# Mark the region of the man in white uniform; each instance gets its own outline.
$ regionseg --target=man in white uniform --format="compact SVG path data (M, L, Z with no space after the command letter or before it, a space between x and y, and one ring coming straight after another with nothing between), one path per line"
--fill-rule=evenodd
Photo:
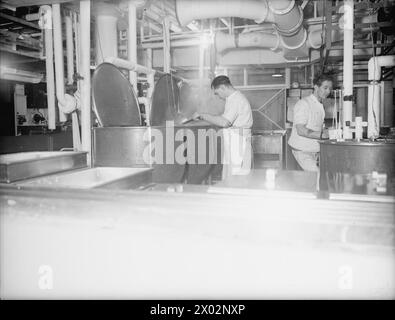
M303 170L308 171L318 172L319 150L320 152L319 140L328 138L328 131L323 129L325 114L324 108L322 102L331 92L333 85L333 80L329 75L323 74L314 79L314 92L310 95L300 100L295 104L294 113L293 126L291 136L288 143L292 148L292 152L296 160Z
M217 77L211 82L211 87L214 91L215 95L226 101L223 115L215 115L204 113L199 114L195 113L194 117L199 118L223 128L223 141L224 145L223 152L223 164L222 179L232 175L246 175L250 173L252 162L251 129L253 122L251 107L248 101L244 95L233 87L227 76L222 75Z

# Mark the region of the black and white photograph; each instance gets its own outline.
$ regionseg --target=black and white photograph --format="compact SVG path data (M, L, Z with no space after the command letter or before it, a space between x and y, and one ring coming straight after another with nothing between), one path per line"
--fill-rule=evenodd
M223 317L254 319L249 301L292 300L395 300L395 48L395 0L1 0L0 7L0 300L108 300L145 301L140 319Z

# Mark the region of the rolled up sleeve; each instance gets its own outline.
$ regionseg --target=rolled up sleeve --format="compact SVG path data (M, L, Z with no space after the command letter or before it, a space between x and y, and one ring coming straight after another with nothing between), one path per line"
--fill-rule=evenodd
M293 119L295 124L303 124L303 125L307 124L308 120L308 111L309 113L308 106L303 102L305 101L300 100L295 104L294 113L294 119Z
M222 116L223 117L232 125L233 123L236 119L238 115L238 108L233 106L234 107L229 107L225 109L225 111Z

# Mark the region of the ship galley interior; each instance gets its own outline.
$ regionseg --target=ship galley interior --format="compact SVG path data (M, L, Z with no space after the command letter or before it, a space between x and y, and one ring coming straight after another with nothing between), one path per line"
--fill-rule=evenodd
M391 0L210 0L116 0L110 1L74 0L3 0L0 5L1 58L0 153L1 264L0 291L2 299L391 299L395 299L395 164L394 67L395 1Z

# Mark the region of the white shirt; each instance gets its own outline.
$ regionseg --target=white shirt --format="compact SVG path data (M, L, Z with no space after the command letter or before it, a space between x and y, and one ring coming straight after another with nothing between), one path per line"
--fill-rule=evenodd
M221 115L231 123L231 127L238 128L251 128L253 123L252 113L250 104L246 97L239 91L236 91L226 98L226 101L223 115Z
M298 124L306 125L306 128L315 131L321 131L324 122L325 114L323 104L319 102L317 98L312 94L300 100L295 104L294 111L294 115L292 132L288 144L295 149L307 152L319 152L320 150L319 144L317 140L305 137L298 135L296 127L297 123Z

